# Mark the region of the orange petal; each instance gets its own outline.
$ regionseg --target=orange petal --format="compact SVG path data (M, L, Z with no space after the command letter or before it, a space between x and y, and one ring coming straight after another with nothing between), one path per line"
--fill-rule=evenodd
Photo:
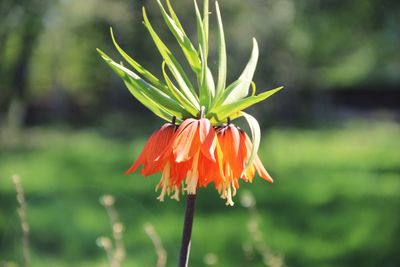
M175 125L168 123L166 123L158 130L151 135L149 139L146 143L141 153L138 158L130 168L125 172L128 174L136 171L139 166L143 164L145 168L141 171L143 175L150 175L160 170L162 166L158 166L163 163L159 160L165 157L171 143L175 130Z
M273 183L273 179L272 178L266 170L263 165L257 154L257 156L255 158L254 163L255 164L253 164L257 171L260 177L264 178L267 181Z
M241 142L239 130L235 126L231 125L227 130L227 136L226 134L230 154L228 159L230 163L232 170L233 177L237 178L240 177L245 165L244 162L246 153L244 149L243 148L243 142Z
M171 175L170 173L171 180L173 185L179 187L186 176L192 165L192 161L189 160L189 161L178 163L174 161L171 161Z
M193 157L195 152L193 147L198 146L198 138L196 138L198 125L197 124L197 120L191 119L187 119L180 125L175 135L173 145L173 152L175 156L175 162L182 162L188 160Z
M216 160L214 154L217 142L218 142L214 128L211 125L209 120L207 119L201 119L200 122L200 127L199 132L200 136L201 148L202 154L203 154L209 159L215 162Z

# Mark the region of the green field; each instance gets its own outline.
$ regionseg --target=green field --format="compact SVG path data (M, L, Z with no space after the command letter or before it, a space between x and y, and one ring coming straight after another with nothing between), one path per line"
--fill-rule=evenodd
M338 266L398 266L400 259L400 125L390 122L354 121L334 128L302 129L264 129L260 156L276 182L272 186L257 178L253 184L242 184L233 207L227 207L212 187L200 190L193 234L191 266L209 266L206 255L214 255L214 266L227 267L264 266L261 254L252 246L248 225L250 218L248 210L239 203L242 193L252 192L257 202L259 224L264 240L273 252L283 256L287 266L323 267ZM32 266L106 266L107 260L103 250L96 245L96 238L110 234L107 216L98 200L101 195L109 193L117 197L116 207L126 230L124 234L127 256L124 266L155 266L156 256L151 242L143 230L143 224L149 222L154 225L162 240L168 253L168 266L176 266L179 249L185 202L170 200L159 204L154 188L158 181L158 175L146 178L136 175L124 176L124 172L139 153L147 137L133 130L130 138L123 138L93 129L79 130L48 128L27 128L19 145L1 144L0 157L0 261L21 262L20 230L14 188L10 177L15 173L21 176L26 193L31 236Z

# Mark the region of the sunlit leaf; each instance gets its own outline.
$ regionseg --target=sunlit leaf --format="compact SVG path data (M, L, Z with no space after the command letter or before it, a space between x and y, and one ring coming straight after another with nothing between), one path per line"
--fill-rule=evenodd
M248 63L238 80L239 82L236 87L232 88L232 90L224 92L224 100L223 104L229 104L234 102L247 96L249 92L249 90L257 64L259 52L257 42L253 37L253 47L251 55Z
M190 114L178 103L163 92L151 85L146 82L142 79L136 74L130 70L119 64L115 62L111 59L102 51L98 50L102 57L106 62L124 81L128 88L135 97L140 102L155 113L157 115L167 120L171 120L174 115L179 118L188 117Z
M162 89L163 91L167 91L167 86L151 73L140 65L140 64L129 56L119 45L116 41L112 28L110 26L110 31L112 39L113 42L118 51L127 62L141 75L151 83L158 88Z
M206 59L208 56L208 50L209 32L209 1L207 0L203 0L203 23L204 35L206 44L205 49L205 53Z
M261 132L259 124L257 120L252 116L244 112L241 112L241 114L246 120L250 128L251 132L251 136L253 146L251 152L250 157L245 168L245 170L251 166L256 155L257 155L260 143L261 137Z
M170 2L170 0L166 0L167 5L168 9L169 12L172 18L178 27L183 31L183 28L179 20L179 19L176 14Z
M177 82L180 88L184 94L189 100L193 104L200 109L200 107L197 96L189 79L184 71L182 67L176 59L171 52L160 38L151 25L144 8L143 9L144 24L149 32L160 53L164 59L166 63Z
M117 64L101 51L99 51L103 58L124 81L134 96L141 102L159 116L166 119L176 116L180 118L197 117L201 107L205 107L205 116L214 124L226 122L228 117L232 120L243 115L241 111L267 98L282 88L278 88L256 95L256 89L253 78L259 55L258 43L253 37L253 46L249 61L238 79L226 87L227 69L227 57L224 30L219 6L217 1L215 2L218 47L218 79L215 84L214 78L208 65L209 31L209 0L203 0L203 15L199 9L196 0L194 0L198 41L198 47L195 47L186 34L180 22L171 5L170 0L166 0L166 9L161 0L156 0L166 25L177 41L189 65L196 75L197 83L195 88L183 67L171 51L161 39L150 22L144 7L143 10L143 22L163 59L162 70L164 81L159 79L133 59L119 46L111 29L112 40L119 53L133 68L135 72L124 67L122 63ZM249 95L250 87L253 91Z
M217 0L215 3L216 7L216 11L218 26L218 46L219 54L218 81L216 89L216 98L218 98L225 88L226 84L227 68L227 62L226 49L224 32L220 11L219 6Z
M175 37L179 44L188 62L191 67L196 73L200 72L200 61L199 56L195 48L181 27L180 28L174 20L174 19L169 16L160 1L161 0L157 0L157 2L160 8L163 17L166 24Z
M165 62L163 62L162 69L164 77L165 80L170 91L174 96L189 113L191 113L192 116L197 116L197 115L199 112L193 104L178 90L169 77L166 71L165 66Z
M223 94L221 94L217 97L215 98L214 103L212 108L214 109L215 108L221 105L224 101L224 95L228 94L225 92L229 92L231 91L241 83L239 82L241 81L237 80L232 83L224 90Z
M210 106L213 98L215 94L215 86L213 78L210 70L207 65L207 52L206 47L208 46L206 38L206 35L203 22L196 2L195 0L195 4L197 23L197 27L199 42L199 50L201 61L201 70L200 77L198 77L199 85L200 105L205 106L207 111Z
M229 104L225 104L220 106L218 106L211 110L208 115L212 120L217 122L221 122L225 121L228 116L232 119L236 118L240 116L240 111L241 111L255 104L264 100L282 89L284 87L279 87L274 89L267 91L255 96L251 96L237 101Z

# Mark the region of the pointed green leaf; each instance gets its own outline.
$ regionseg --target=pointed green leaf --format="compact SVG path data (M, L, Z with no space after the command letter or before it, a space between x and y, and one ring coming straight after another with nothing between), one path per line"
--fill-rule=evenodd
M202 50L203 58L201 58L201 60L206 62L205 66L206 65L207 67L207 55L208 57L207 50L208 45L207 40L206 33L204 27L204 25L202 19L196 0L194 0L196 15L197 28L199 45L199 49L201 49Z
M167 91L167 86L151 73L140 65L140 64L129 56L119 45L116 41L112 28L110 26L110 31L112 39L113 42L118 51L125 60L141 75L151 83L158 88L159 88L164 91Z
M142 79L136 74L130 70L119 64L115 62L111 59L102 51L98 50L102 57L106 62L124 81L128 88L135 97L143 104L155 113L161 117L159 110L165 111L161 115L165 118L166 114L171 114L179 118L185 118L190 115L180 104L166 94L155 87L149 84Z
M199 89L200 87L200 105L205 106L206 110L209 110L215 94L215 85L214 80L212 74L210 70L206 65L206 61L204 60L203 59L203 52L201 48L200 51L200 55L202 59L202 64L200 80Z
M209 32L209 2L208 0L204 0L203 3L203 26L205 39L206 43L205 52L205 56L208 57L208 50Z
M179 19L176 14L170 2L170 0L166 0L167 6L170 14L172 18L178 27L183 31L183 28L179 20Z
M150 110L156 115L165 120L168 121L172 120L174 116L164 108L147 97L146 97L145 93L140 90L138 90L132 86L132 84L125 81L125 76L127 76L124 72L117 68L113 65L111 63L107 58L103 57L102 57L106 62L119 76L123 78L125 84L134 97L141 103Z
M253 38L253 47L250 59L247 65L238 80L240 81L240 82L237 87L236 87L230 92L224 92L224 104L229 104L234 102L247 96L249 92L249 88L251 84L256 67L258 59L259 52L257 43L256 39Z
M142 92L138 91L136 87L125 78L123 78L125 84L134 97L145 106L154 113L154 114L167 121L172 121L174 117L178 123L183 121L182 117L173 112L170 111L164 107L157 103L152 99Z
M170 91L174 96L187 111L193 116L197 116L198 112L199 112L188 100L176 87L172 82L166 72L165 66L165 62L163 62L162 67L164 78L167 84Z
M213 100L215 93L215 86L211 72L207 65L207 57L206 52L207 54L206 48L208 45L207 43L205 30L203 26L204 26L196 1L194 1L195 5L197 22L197 26L199 42L199 50L201 62L201 71L200 76L198 76L200 95L200 105L205 106L207 111L210 107L212 99Z
M140 90L148 97L152 100L160 105L166 109L171 113L176 116L180 118L187 118L190 114L185 108L173 99L156 88L147 83L138 76L122 66L115 63L116 62L111 62L111 64L123 71L126 75L122 77L124 81L132 85L135 89Z
M176 23L167 13L164 8L160 1L161 0L157 0L157 1L165 22L172 33L175 37L179 44L189 64L195 73L198 73L200 70L200 60L197 52L190 40L182 29Z
M213 105L213 109L219 106L221 106L224 101L224 95L230 92L240 84L240 82L241 81L237 80L232 83L224 90L223 94L220 94L218 98L217 96L216 98Z
M216 12L218 24L218 42L219 58L218 79L217 87L216 92L216 98L218 98L225 88L226 84L227 68L227 60L226 49L224 32L220 11L219 6L217 1L215 2L216 8Z
M210 111L207 115L208 118L212 118L213 122L221 122L225 121L228 116L232 119L236 118L240 116L240 111L241 111L255 104L264 100L282 89L284 87L279 87L274 89L267 91L255 96L251 96L237 101L229 104L225 104L220 106L217 106Z
M200 107L197 96L189 79L184 71L182 67L164 43L159 37L157 33L155 32L148 19L145 9L143 8L144 25L145 25L149 32L160 53L161 54L174 77L183 93L189 100L194 105L200 109Z
M206 87L207 87L211 97L210 99L211 101L215 94L215 84L213 76L210 69L207 66L206 75Z
M244 112L241 112L241 114L246 120L249 126L251 131L252 141L253 146L251 152L250 157L247 163L246 164L245 170L247 170L252 164L256 155L257 155L260 143L261 137L261 132L259 124L257 120L252 116Z

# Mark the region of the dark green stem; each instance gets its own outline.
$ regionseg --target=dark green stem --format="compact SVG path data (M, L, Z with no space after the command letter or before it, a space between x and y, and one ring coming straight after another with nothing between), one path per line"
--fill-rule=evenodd
M178 267L187 267L188 265L190 250L193 221L195 211L196 195L197 194L189 194L187 199L185 216L184 223L183 233L182 237L181 248Z

